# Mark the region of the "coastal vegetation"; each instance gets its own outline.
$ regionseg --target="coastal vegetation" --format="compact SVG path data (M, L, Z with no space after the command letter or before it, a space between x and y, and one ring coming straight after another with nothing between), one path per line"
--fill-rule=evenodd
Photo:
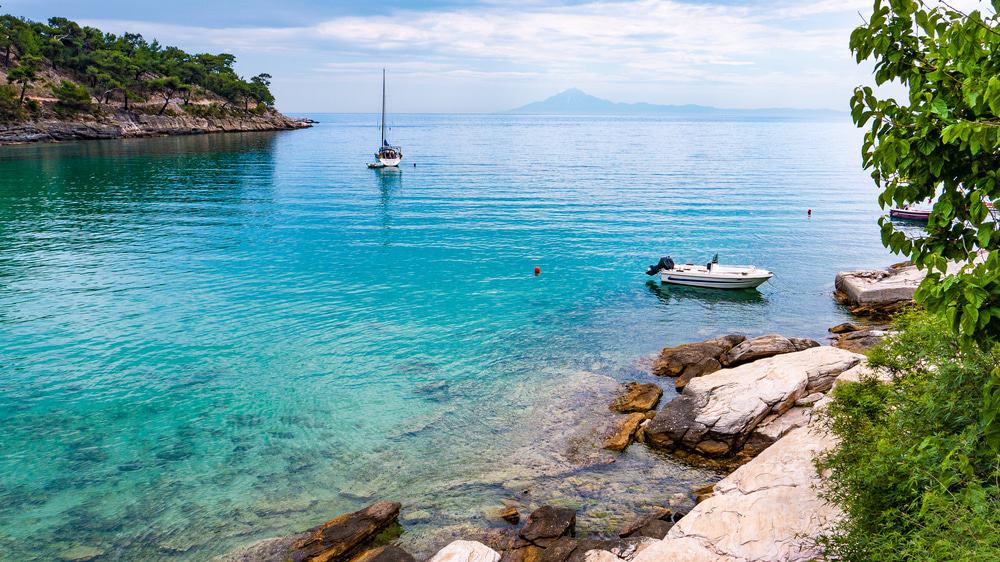
M852 116L858 127L867 128L862 152L865 164L881 192L878 200L882 206L899 206L935 200L925 234L910 238L887 219L881 221L883 243L930 272L916 297L929 310L947 316L949 326L967 343L1000 338L1000 256L992 251L1000 248L1000 238L989 205L1000 196L996 157L1000 152L1000 29L996 15L985 19L979 12L964 13L945 6L930 8L914 0L876 1L872 18L853 32L849 45L859 61L874 60L876 83L898 82L909 88L906 100L880 99L870 87L856 89L852 102ZM990 392L989 418L1000 423L1000 384ZM948 262L970 264L954 275L947 275ZM1000 424L991 439L1000 446ZM983 251L987 258L971 263Z
M0 79L0 123L47 116L50 112L63 119L75 114L122 110L160 115L175 113L222 116L272 111L275 99L270 90L271 75L264 73L245 79L235 71L235 56L228 54L192 54L133 33L112 34L59 17L40 23L6 14L0 16Z
M828 420L841 445L822 460L821 467L831 469L827 484L828 495L849 514L827 548L835 560L1000 560L1000 457L987 443L979 416L983 389L1000 357L999 348L986 346L965 347L942 316L915 309L896 319L895 333L870 353L870 367L885 370L894 378L890 385L871 379L835 387Z
M870 353L870 367L892 376L891 385L872 379L836 387L827 420L841 445L823 458L819 466L830 470L826 493L849 515L829 539L828 555L845 560L1000 559L1000 316L1000 235L992 204L1000 195L997 156L1000 152L1000 30L996 15L960 11L943 2L936 6L910 0L876 1L870 19L852 33L850 45L859 62L872 59L877 83L899 82L909 90L906 99L880 98L872 88L857 88L852 103L853 120L867 130L862 150L864 161L880 191L879 202L884 208L934 201L926 231L914 237L884 218L881 223L883 244L928 272L915 295L917 307L896 319L895 333Z

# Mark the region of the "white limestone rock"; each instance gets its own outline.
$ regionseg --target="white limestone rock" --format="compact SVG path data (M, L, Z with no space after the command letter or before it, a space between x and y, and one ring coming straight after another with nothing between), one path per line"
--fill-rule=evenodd
M666 405L644 429L643 438L651 445L668 449L683 448L708 456L726 456L738 451L756 427L769 415L779 415L790 409L796 401L808 395L829 390L837 376L862 362L865 356L829 346L821 346L769 358L702 376L691 381L681 395Z
M449 544L432 557L428 562L499 562L501 555L495 551L482 543L474 541L457 540Z
M834 446L835 439L816 425L793 430L755 458L715 485L715 494L699 504L675 525L663 540L650 546L637 556L633 562L698 561L720 560L745 561L804 561L822 558L822 552L815 539L828 531L844 516L839 509L821 499L818 494L819 477L813 463L816 456Z
M917 288L926 276L926 271L921 271L914 265L882 270L867 270L840 272L835 277L835 287L846 299L849 304L856 305L881 305L912 300Z

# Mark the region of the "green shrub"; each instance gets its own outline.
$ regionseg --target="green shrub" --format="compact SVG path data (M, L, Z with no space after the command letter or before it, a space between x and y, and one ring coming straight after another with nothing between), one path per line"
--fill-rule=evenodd
M820 469L832 469L825 492L828 498L841 506L849 517L827 541L828 553L834 558L853 560L1000 560L1000 458L985 442L979 416L984 386L998 360L997 349L962 348L945 320L922 311L912 311L897 320L897 333L871 352L870 361L874 367L887 369L894 376L894 384L882 384L874 380L838 386L826 420L842 444L819 461Z
M221 104L213 103L208 105L194 104L190 104L183 107L184 111L188 114L195 117L210 118L220 118L238 116L244 115L243 110L224 106Z
M57 99L55 106L56 112L61 115L70 115L91 110L93 105L89 91L85 87L63 79L59 85L52 88L52 93Z
M12 85L0 85L0 122L10 122L22 118L22 113L18 105L18 92Z

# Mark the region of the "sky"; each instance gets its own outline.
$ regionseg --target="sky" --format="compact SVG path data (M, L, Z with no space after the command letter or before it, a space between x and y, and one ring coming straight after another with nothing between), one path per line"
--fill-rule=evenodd
M708 105L729 108L787 107L846 110L854 86L870 82L870 66L856 64L848 48L849 33L872 11L872 0L569 0L346 2L338 0L173 0L169 3L133 0L0 0L0 11L40 21L58 15L114 33L132 31L191 52L228 52L237 56L237 71L248 76L264 72L271 74L279 109L288 112L376 112L379 108L381 67L387 68L390 111L460 113L505 111L574 87L613 101ZM953 6L979 6L979 0L954 0Z

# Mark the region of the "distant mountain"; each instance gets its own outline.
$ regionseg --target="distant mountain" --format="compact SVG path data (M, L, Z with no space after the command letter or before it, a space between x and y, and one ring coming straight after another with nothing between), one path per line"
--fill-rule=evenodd
M541 101L531 103L507 112L513 114L597 115L666 115L716 117L764 117L787 118L842 118L847 116L846 112L819 109L819 110L781 108L751 109L727 109L696 105L660 105L645 103L628 103L614 102L590 95L576 88L572 88Z

